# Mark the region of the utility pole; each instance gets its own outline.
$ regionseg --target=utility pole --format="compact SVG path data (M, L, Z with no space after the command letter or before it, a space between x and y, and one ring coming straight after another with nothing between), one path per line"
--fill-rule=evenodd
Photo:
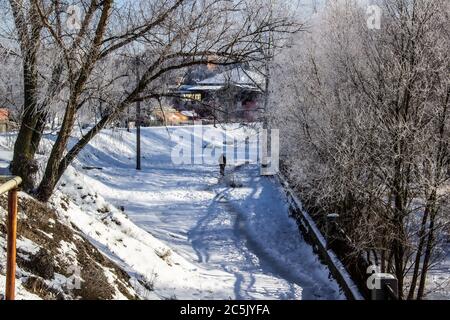
M131 115L130 112L130 108L128 105L127 109L127 113L126 128L128 133L131 133L130 122Z
M270 64L272 60L272 45L274 40L272 31L268 31L266 42L267 48L261 48L262 53L264 57L264 73L265 83L263 119L263 128L261 136L260 134L261 144L261 175L268 175L269 157L270 148L271 142L271 135L269 127L268 118L269 99L270 91ZM273 1L275 0L271 0L270 5L270 19L272 19Z
M140 171L142 169L141 164L141 102L138 96L138 100L136 103L136 169ZM137 83L141 82L140 81L140 75L139 68L140 62L139 57L136 57L135 63L136 69Z

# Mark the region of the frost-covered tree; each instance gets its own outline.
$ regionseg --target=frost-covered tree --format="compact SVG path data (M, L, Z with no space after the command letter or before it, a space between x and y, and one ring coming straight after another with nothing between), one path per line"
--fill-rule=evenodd
M449 65L448 1L406 1L375 1L382 13L380 30L369 28L365 7L360 1L330 1L323 12L315 17L311 34L302 34L291 51L278 60L276 98L273 102L272 122L274 127L281 128L285 169L296 184L306 202L326 213L340 213L339 222L350 239L355 256L365 255L368 261L378 264L384 272L391 272L398 278L400 297L423 299L425 292L427 273L438 258L439 246L449 221L449 158L450 154Z
M295 31L297 27L288 14L269 14L260 1L252 0L237 1L221 0L124 0L120 1L106 0L69 0L2 0L2 13L12 32L1 39L14 39L22 62L23 102L21 122L11 167L13 173L23 177L25 190L31 191L35 188L34 174L37 169L35 161L36 152L49 117L57 113L62 115L55 142L48 157L42 179L35 192L38 198L44 201L48 200L66 168L97 133L120 117L130 104L164 95L164 88L174 71L191 66L209 63L224 65L247 62L260 59L260 34L271 32L276 34ZM90 130L69 147L69 142L74 127L89 105L101 109L100 116Z

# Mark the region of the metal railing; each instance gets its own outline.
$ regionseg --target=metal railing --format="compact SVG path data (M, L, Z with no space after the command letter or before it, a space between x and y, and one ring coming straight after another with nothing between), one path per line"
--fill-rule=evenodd
M0 195L8 192L8 206L7 229L7 262L6 287L5 300L15 300L15 285L16 263L16 249L17 227L17 218L18 198L17 194L19 185L23 182L20 177L0 176Z

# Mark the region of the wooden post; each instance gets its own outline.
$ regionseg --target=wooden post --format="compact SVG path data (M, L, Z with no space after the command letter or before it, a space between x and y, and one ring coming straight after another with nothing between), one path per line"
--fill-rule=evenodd
M136 103L136 157L136 169L140 171L142 169L141 164L141 102L139 99ZM139 68L140 64L140 60L137 56L135 62L136 66L136 70L137 84L139 84L141 80L140 77L140 72Z
M8 229L7 242L7 264L6 287L6 300L15 300L15 286L16 264L16 246L17 224L17 189L13 189L8 192L8 220L7 225Z

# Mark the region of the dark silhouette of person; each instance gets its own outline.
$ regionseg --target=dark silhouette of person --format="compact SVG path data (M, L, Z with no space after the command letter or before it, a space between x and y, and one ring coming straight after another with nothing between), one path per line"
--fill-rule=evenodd
M227 161L225 154L222 154L219 159L220 173L220 174L222 177L225 176L225 169Z

